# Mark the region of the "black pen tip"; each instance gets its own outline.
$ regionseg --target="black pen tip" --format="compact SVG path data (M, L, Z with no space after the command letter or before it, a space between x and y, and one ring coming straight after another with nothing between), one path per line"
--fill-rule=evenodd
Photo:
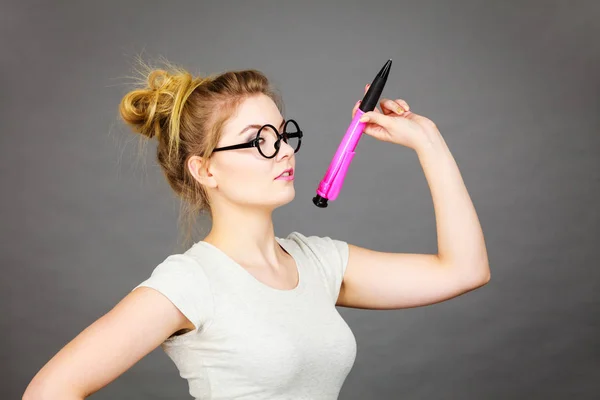
M384 79L387 79L391 67L392 61L392 59L389 59L382 68L378 74L378 77L380 77Z

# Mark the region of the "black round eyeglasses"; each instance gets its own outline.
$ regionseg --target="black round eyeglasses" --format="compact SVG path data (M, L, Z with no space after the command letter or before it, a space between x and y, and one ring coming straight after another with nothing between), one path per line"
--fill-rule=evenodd
M264 157L269 159L276 156L281 146L282 139L293 148L295 154L300 148L303 135L296 121L291 119L286 121L283 129L283 133L280 134L276 128L270 124L263 125L258 131L256 136L252 141L245 143L218 148L213 150L213 152L247 148L256 147L260 154Z

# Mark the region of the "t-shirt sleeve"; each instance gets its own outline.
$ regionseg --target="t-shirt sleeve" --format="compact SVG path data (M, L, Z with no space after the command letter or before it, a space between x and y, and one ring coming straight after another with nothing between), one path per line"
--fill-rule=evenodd
M304 240L311 249L319 261L318 266L324 278L334 304L337 300L340 291L347 265L349 256L349 250L347 242L341 240L333 239L328 236L323 237L317 236L303 236Z
M209 282L207 277L203 270L201 265L188 255L184 254L175 254L168 257L154 269L150 277L138 285L133 290L142 286L151 288L156 290L166 297L194 324L196 332L211 320L213 312L213 299Z

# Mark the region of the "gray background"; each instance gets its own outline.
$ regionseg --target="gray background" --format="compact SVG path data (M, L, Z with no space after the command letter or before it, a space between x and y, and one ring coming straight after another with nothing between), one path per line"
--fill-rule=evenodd
M154 160L153 144L137 162L137 138L118 122L117 105L127 89L136 53L149 60L162 56L199 74L254 67L263 71L283 93L287 118L297 118L307 136L297 157L296 199L274 213L277 236L293 231L330 237L377 250L400 252L436 252L435 222L429 189L414 151L363 136L340 197L326 209L317 209L310 201L350 120L351 108L388 57L395 61L383 97L407 99L413 110L436 121L457 161L480 218L488 247L493 278L487 286L449 301L427 307L388 311L338 309L358 337L358 358L341 391L340 399L527 399L598 398L600 390L599 261L599 144L600 2L588 1L370 1L366 5L353 2L155 2L137 1L3 2L0 14L2 73L0 160L1 199L0 362L2 400L18 398L39 368L83 329L105 313L178 247L178 204ZM187 386L162 350L157 349L96 395L93 399L187 399Z

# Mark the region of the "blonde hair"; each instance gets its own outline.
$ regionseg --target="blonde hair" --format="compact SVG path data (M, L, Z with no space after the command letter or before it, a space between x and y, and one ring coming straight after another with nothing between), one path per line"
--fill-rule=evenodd
M225 72L206 76L194 76L184 68L165 61L165 68L153 68L141 61L142 84L124 95L119 106L119 112L122 119L137 133L148 139L156 138L158 142L157 151L157 160L170 186L182 201L180 220L187 222L186 231L186 242L191 239L191 232L197 216L204 212L212 218L211 206L205 188L194 178L186 167L188 158L194 154L208 160L219 142L224 124L232 117L240 103L248 97L263 94L271 98L281 111L283 106L281 97L262 72L252 69Z

